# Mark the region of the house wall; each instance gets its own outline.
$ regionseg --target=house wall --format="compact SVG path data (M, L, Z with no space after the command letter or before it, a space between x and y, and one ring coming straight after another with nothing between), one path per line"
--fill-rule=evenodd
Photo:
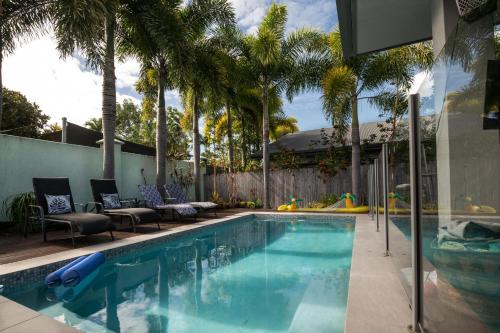
M75 201L83 203L93 201L89 182L90 178L102 178L102 149L21 137L5 135L0 135L0 203L4 202L8 197L25 192L33 191L32 184L32 177L68 177L69 179ZM141 197L137 185L145 183L140 169L144 169L144 173L147 183L154 183L156 176L156 166L155 157L126 153L121 151L120 144L115 145L115 176L121 197ZM170 173L175 168L192 169L192 163L185 161L167 161L166 182L173 182ZM0 221L5 221L6 217L3 210L0 214ZM194 190L192 188L188 191L192 194Z

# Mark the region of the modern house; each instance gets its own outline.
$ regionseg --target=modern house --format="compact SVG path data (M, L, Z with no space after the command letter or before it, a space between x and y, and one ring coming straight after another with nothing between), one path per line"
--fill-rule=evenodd
M401 281L407 292L413 315L412 330L420 332L500 332L500 295L498 285L500 270L500 254L491 244L498 244L500 200L500 142L498 113L500 92L498 85L500 78L500 6L497 0L377 0L337 0L344 55L348 57L374 52L421 41L432 41L435 62L416 95L410 96L411 124L411 158L414 211L410 222L392 218L389 236L393 260L400 272ZM434 138L436 150L437 178L437 198L431 201L422 194L427 186L421 168L419 129L421 116L434 115L437 130ZM474 225L486 233L476 236L475 248L470 241L469 228ZM463 228L457 233L454 226Z

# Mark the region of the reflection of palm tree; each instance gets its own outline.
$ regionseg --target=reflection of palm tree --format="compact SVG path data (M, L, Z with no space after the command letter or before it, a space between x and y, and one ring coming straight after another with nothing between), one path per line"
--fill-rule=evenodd
M159 296L159 312L161 328L161 332L168 332L168 327L169 319L168 315L169 305L169 280L168 271L169 267L168 260L171 256L170 251L167 250L159 255L159 280L158 284Z
M106 328L114 332L120 332L120 323L117 311L117 307L118 303L116 286L117 278L117 274L113 273L109 278L109 283L105 286L106 298Z

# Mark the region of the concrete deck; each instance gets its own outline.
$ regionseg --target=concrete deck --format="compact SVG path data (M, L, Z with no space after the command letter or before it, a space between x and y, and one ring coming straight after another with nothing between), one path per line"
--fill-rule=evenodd
M366 215L358 215L356 221L355 235L351 267L345 333L398 333L407 332L407 327L411 322L411 312L407 297L398 276L398 272L391 258L384 256L385 247L384 238L384 226L381 225L380 232L376 232L375 222Z
M68 326L42 314L10 300L4 297L0 296L0 333L37 333L41 332L62 333L76 333L80 331L72 327Z

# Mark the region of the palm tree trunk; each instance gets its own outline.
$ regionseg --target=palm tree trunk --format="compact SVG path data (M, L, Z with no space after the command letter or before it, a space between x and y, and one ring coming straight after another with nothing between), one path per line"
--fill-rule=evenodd
M102 92L103 96L102 105L102 119L104 148L103 163L103 177L109 179L114 179L114 144L116 121L116 98L115 75L115 66L114 62L115 50L115 37L116 19L113 13L107 15L106 24L105 22L106 42L105 55L103 71L103 88Z
M269 123L268 100L268 91L269 87L266 83L263 88L262 100L263 104L263 139L262 137L263 145L263 169L264 195L263 202L265 210L270 208L269 193L269 184L270 168L269 161L270 163L269 150Z
M3 107L3 91L2 72L3 52L3 47L2 32L0 28L0 131L2 127ZM4 18L3 17L3 5L1 0L0 1L0 19Z
M199 122L198 101L198 97L196 93L194 93L193 100L193 115L192 119L193 123L193 143L194 165L194 177L195 197L196 201L199 201L201 197L200 188L201 179L200 152L200 147L199 126Z
M233 136L232 130L231 113L231 105L229 99L227 99L226 102L227 124L228 147L229 159L229 173L233 173L234 163L234 157Z
M247 141L245 127L245 119L244 114L243 114L240 109L241 119L241 128L242 148L241 146L242 161L243 169L245 169L247 164Z
M158 74L158 100L156 130L156 183L158 188L161 190L166 183L166 121L165 98L166 67L165 62L162 58L159 63Z
M359 198L358 201L361 200L360 185L360 167L361 169L360 160L360 139L359 126L357 98L355 94L352 98L352 123L351 127L352 155L352 193L356 195Z
M3 91L2 72L2 63L3 59L2 50L1 39L0 41L0 130L1 130L3 111Z

